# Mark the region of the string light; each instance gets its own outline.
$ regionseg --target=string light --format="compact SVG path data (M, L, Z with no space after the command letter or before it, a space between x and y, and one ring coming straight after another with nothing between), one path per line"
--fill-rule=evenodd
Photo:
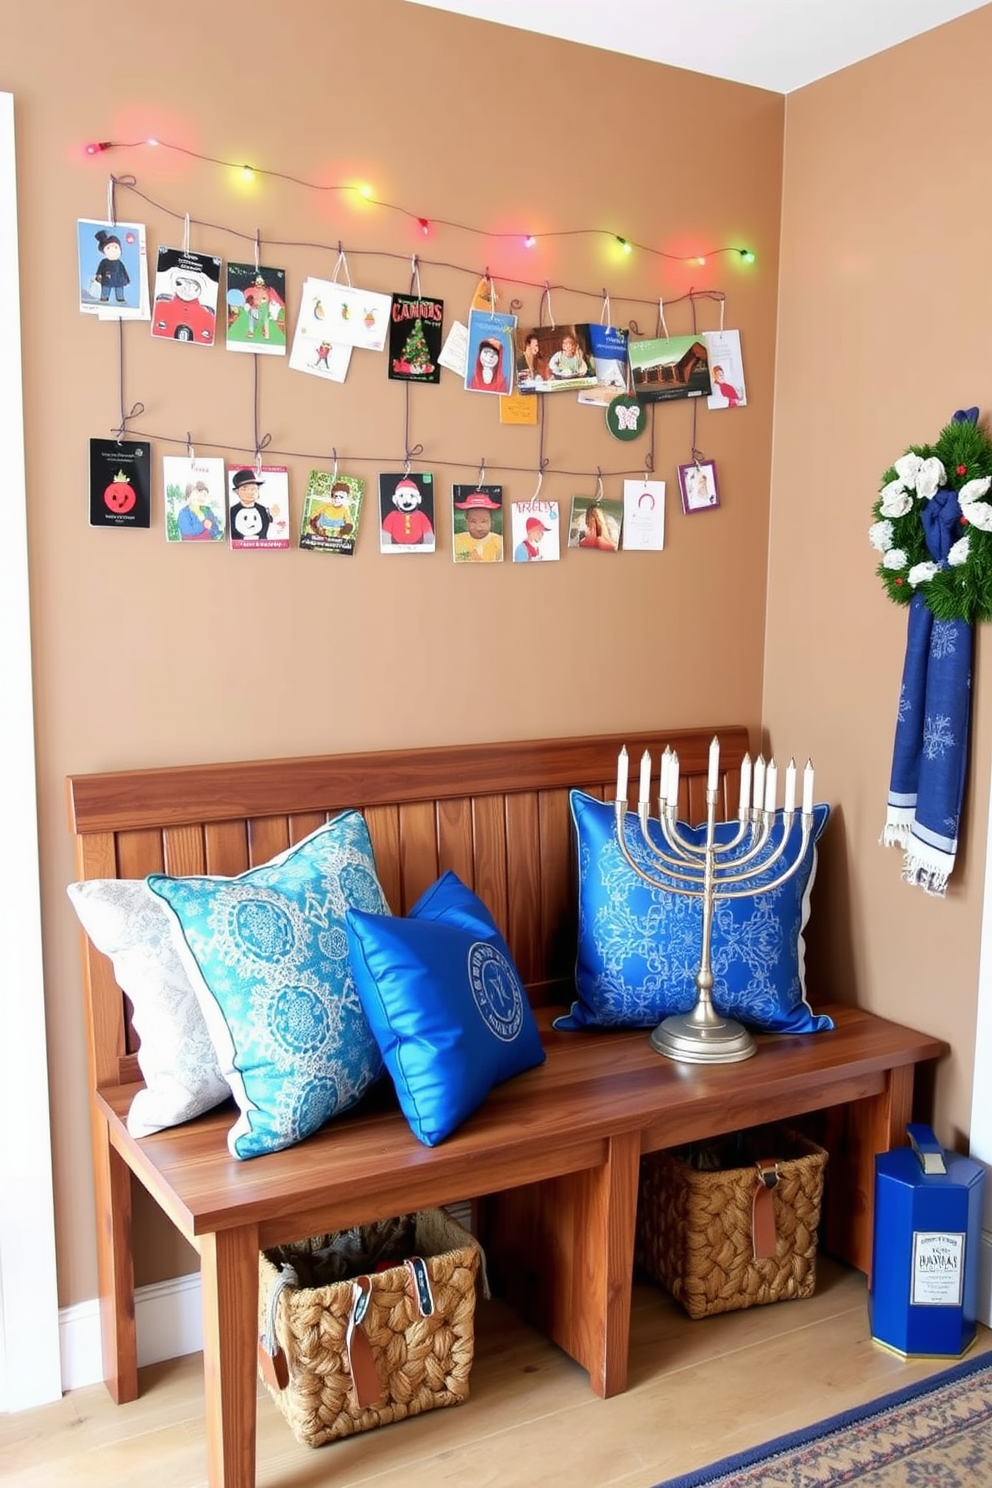
M424 237L430 234L432 221L400 205L376 198L372 186L366 183L341 183L328 185L309 181L285 172L256 167L224 160L152 137L131 141L103 141L86 144L86 155L97 155L108 150L153 147L165 148L204 162L240 171L244 181L253 181L257 175L290 182L311 190L355 193L371 205L406 216L416 223ZM636 248L665 260L700 266L705 265L710 257L726 253L737 254L744 263L755 263L755 253L746 247L730 246L712 249L705 255L671 253L653 246L636 242L607 228L590 227L577 229L547 230L540 235L546 238L585 235L598 235L612 238L627 256ZM435 218L433 224L492 238L516 238L529 250L537 245L537 237L530 233L522 235L517 231L494 232L465 223Z

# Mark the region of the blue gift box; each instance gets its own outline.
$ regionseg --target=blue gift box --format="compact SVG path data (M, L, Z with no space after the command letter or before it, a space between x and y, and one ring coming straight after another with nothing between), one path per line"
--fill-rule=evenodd
M979 1163L941 1148L929 1126L908 1126L910 1146L876 1156L873 1261L868 1305L872 1340L904 1356L961 1357L976 1338L984 1171Z

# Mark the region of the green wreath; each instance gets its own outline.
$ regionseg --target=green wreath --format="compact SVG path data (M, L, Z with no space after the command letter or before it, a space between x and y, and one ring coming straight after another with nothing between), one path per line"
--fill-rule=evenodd
M877 569L890 600L905 605L920 591L936 619L975 622L992 618L992 503L987 499L992 483L992 440L977 424L978 408L957 412L933 445L913 446L885 472L873 512L875 519L869 531L869 541L882 556ZM942 526L945 556L936 562L928 542L925 524Z

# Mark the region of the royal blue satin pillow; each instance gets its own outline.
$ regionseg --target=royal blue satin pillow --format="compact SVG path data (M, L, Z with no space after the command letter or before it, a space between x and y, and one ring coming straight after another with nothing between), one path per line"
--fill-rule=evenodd
M353 974L366 1015L396 1089L400 1105L416 1137L429 1147L447 1137L482 1103L493 1086L544 1061L545 1055L526 993L503 938L483 902L449 871L420 898L406 918L350 910L346 917Z
M614 805L572 790L570 800L578 855L579 917L575 999L569 1013L555 1020L557 1030L596 1027L653 1027L666 1016L688 1012L696 1002L695 979L700 959L702 907L700 900L649 886L627 865L616 842ZM833 1028L831 1018L813 1013L806 1000L803 931L809 915L809 896L817 862L815 844L826 824L830 808L825 803L813 807L814 824L801 865L786 883L771 891L715 904L711 943L714 1004L718 1011L759 1031L806 1033ZM627 843L636 862L651 866L635 813L627 813ZM785 855L763 874L765 882L773 879L802 839L797 813ZM680 822L680 832L695 845L705 842L705 826L690 828ZM717 823L717 841L728 842L737 832L738 822ZM659 822L651 821L652 840L662 846Z

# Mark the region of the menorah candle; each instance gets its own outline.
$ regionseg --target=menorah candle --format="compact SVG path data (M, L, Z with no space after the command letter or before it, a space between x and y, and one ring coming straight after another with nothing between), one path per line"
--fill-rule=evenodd
M719 745L718 738L714 735L709 748L707 790L714 791L718 788L719 774Z
M667 785L667 803L670 808L677 809L679 789L679 759L676 751L672 751L669 769L669 775Z
M659 799L662 805L667 804L667 791L671 765L671 747L667 745L661 757Z
M741 774L739 808L739 813L742 814L748 810L751 800L752 766L749 754L745 754L741 767Z
M759 754L754 766L753 779L753 804L755 809L762 810L764 803L764 795L766 766L763 756Z
M794 811L796 794L796 768L794 758L791 758L786 771L784 797L784 811L788 813Z
M645 750L641 756L640 774L639 805L649 805L650 798L651 757L649 751Z
M813 801L814 772L811 760L808 759L805 767L803 781L802 813L807 816L812 811Z
M764 808L766 812L774 812L776 808L777 786L777 766L773 758L767 766L765 785Z
M628 786L628 758L626 746L623 746L618 757L616 791L616 800L626 802Z

